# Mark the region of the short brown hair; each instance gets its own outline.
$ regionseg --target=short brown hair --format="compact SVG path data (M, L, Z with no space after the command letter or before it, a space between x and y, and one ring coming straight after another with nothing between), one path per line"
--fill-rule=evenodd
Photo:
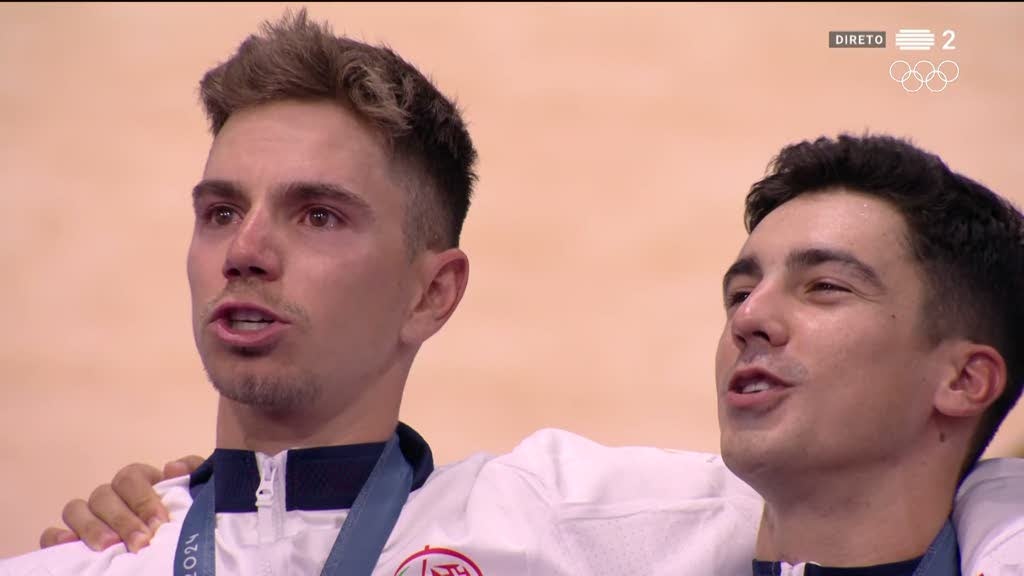
M256 105L281 100L325 100L338 102L381 131L395 159L413 171L406 210L405 233L410 249L457 247L476 178L474 167L477 155L459 111L421 72L385 46L372 46L348 38L335 36L327 23L310 22L305 7L295 13L287 12L279 22L263 22L260 33L249 36L229 60L208 71L200 82L201 98L215 136L234 112Z

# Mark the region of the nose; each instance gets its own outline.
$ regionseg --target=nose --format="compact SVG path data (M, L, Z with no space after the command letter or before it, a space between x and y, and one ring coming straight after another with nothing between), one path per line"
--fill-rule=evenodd
M282 265L278 243L270 216L258 207L253 208L240 223L227 251L222 273L229 280L258 280L271 281L279 279Z
M784 296L780 289L763 280L735 310L731 320L732 338L741 351L749 346L781 347L787 343L789 335L786 319L787 310Z

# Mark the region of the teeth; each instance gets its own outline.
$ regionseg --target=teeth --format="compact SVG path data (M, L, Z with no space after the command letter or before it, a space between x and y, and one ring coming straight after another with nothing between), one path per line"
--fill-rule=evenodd
M261 320L254 321L236 320L232 320L230 324L232 329L239 331L254 331L259 330L268 326L270 322Z
M764 381L759 381L744 385L739 393L744 394L749 394L768 390L772 387L768 382Z
M253 322L267 322L271 321L261 313L254 310L236 310L231 313L230 318L232 321Z

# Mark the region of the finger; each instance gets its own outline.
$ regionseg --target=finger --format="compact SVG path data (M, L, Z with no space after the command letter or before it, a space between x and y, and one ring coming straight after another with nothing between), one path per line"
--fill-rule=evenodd
M86 501L79 499L67 502L62 513L62 520L83 542L93 550L100 551L120 542L118 535L101 520L91 512Z
M92 513L118 535L119 539L125 543L129 551L136 552L148 544L154 532L145 522L114 489L111 485L102 485L94 490L89 500L89 508Z
M152 486L165 478L160 471L149 465L136 463L122 468L114 477L111 486L118 502L102 500L101 504L110 507L102 511L111 515L109 519L114 520L113 514L125 514L119 505L125 506L133 517L147 526L150 534L155 533L159 525L168 521L169 517L160 497ZM132 522L131 525L123 524L124 528L136 530L140 528ZM121 518L127 522L131 522L132 518ZM115 527L122 536L120 525ZM109 516L103 516L104 520Z
M167 463L164 467L164 478L169 478L187 475L195 471L202 463L204 459L196 455L190 455Z
M41 549L50 547L61 544L69 543L78 540L77 535L72 531L55 527L47 527L40 537L39 544Z

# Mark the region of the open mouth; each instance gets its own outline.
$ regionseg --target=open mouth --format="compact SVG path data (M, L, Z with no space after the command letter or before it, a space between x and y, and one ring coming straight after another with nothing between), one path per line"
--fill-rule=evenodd
M282 340L290 325L288 321L279 317L269 310L258 305L240 302L223 303L216 309L210 319L209 328L219 341L232 348L241 349L269 349Z
M735 372L730 381L725 400L731 407L739 409L754 409L761 410L769 408L775 405L785 397L787 390L793 386L764 369L756 368L747 368Z
M225 318L230 329L241 332L254 332L268 327L277 320L257 310L247 309L237 309L229 312Z
M746 395L766 391L778 385L765 380L757 380L759 381L749 382L741 385L737 391L740 394Z
M730 380L728 392L743 395L757 394L779 388L787 388L791 385L780 379L773 374L765 370L758 368L748 368L735 372Z

